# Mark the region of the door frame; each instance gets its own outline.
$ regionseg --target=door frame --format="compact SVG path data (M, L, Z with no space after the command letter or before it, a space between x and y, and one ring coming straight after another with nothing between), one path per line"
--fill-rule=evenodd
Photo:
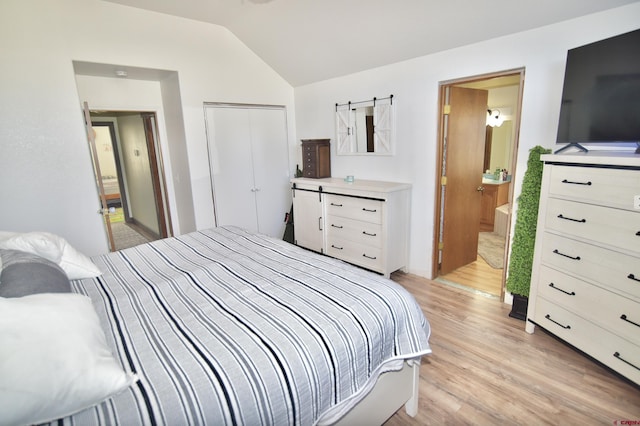
M126 222L135 225L140 232L150 239L164 238L173 236L173 228L167 190L162 151L158 131L157 111L147 110L116 109L112 108L105 110L96 110L87 105L91 125L110 125L115 157L119 175L122 179L119 183L121 191L121 198ZM142 122L142 129L145 135L152 186L155 203L156 216L158 221L159 235L136 221L129 210L128 201L129 195L126 182L127 178L122 168L120 155L121 149L119 137L115 128L119 115L140 115ZM110 245L110 251L117 251L114 242L110 223L106 230ZM108 215L108 207L103 214Z
M434 205L434 211L432 271L432 279L439 277L441 222L442 218L441 211L443 207L442 198L443 193L441 180L445 151L444 136L445 132L444 125L446 93L448 88L454 86L488 80L500 77L519 75L519 83L518 98L514 123L515 134L511 156L513 167L512 176L516 176L517 158L519 143L523 91L525 79L525 67L512 69L439 82L438 115L438 131L437 160L434 179L436 187ZM505 300L505 287L508 262L508 255L510 251L512 209L511 207L507 222L507 235L505 239L505 252L500 295L500 300ZM509 189L508 204L513 207L513 199L514 185L512 184Z

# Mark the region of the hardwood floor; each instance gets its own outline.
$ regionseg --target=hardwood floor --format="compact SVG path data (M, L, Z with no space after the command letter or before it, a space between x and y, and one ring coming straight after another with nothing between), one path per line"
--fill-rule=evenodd
M445 275L439 276L440 279L458 284L487 293L497 296L501 295L503 269L495 269L488 265L486 261L479 255L476 261L455 270Z
M409 274L395 273L391 278L413 293L430 322L432 330L430 341L433 353L421 361L419 414L414 418L409 417L402 408L386 422L384 426L417 425L499 425L526 425L557 424L610 425L621 424L620 420L640 421L640 387L631 384L538 328L533 335L524 332L524 322L507 316L511 307L496 300Z

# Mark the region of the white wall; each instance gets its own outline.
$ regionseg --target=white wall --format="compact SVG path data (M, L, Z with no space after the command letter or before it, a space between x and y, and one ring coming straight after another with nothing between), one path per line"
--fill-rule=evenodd
M566 51L571 48L635 29L640 26L640 2L631 5L528 31L339 78L297 88L295 92L297 134L299 139L316 138L335 138L335 104L393 95L396 108L397 138L396 155L392 157L338 156L332 155L332 174L337 177L349 175L361 178L410 182L413 186L410 256L409 271L428 277L432 276L434 201L436 179L438 87L440 82L487 73L524 67L526 71L518 159L514 181L516 198L520 192L529 150L536 145L552 147L555 141L558 120ZM300 164L300 150L296 161Z
M259 103L285 105L288 112L288 122L294 124L293 88L227 30L217 26L95 0L1 0L0 5L0 50L3 56L0 71L0 154L0 229L16 231L43 230L60 234L85 253L93 255L109 251L98 208L96 188L83 123L80 99L74 76L73 60L175 71L170 82L160 81L167 126L168 161L180 166L172 170L173 187L179 189L169 196L181 209L182 232L213 226L213 206L209 175L204 121L203 102ZM289 140L295 141L294 128L290 123ZM185 149L177 149L171 144L181 144ZM296 153L292 144L291 155Z

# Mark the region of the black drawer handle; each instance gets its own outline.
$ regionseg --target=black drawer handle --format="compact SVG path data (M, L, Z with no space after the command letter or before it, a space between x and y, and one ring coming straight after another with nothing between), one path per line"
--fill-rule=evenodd
M554 253L573 260L581 260L580 256L575 257L565 254L561 252L556 249L554 249L553 252Z
M342 226L337 225L333 224L332 224L331 226L335 228L341 229L344 227Z
M373 257L371 256L369 256L365 254L363 254L363 257L373 260L375 260L378 258L374 256Z
M332 202L331 204L332 206L341 207L344 205L342 204L337 204Z
M377 209L372 209L362 208L363 211L370 212L377 212Z
M640 324L630 320L627 318L626 314L622 314L624 315L621 315L620 319L627 322L632 324L638 327L640 327Z
M639 232L635 232L637 233L634 235L639 236L640 236L640 231L637 231Z
M627 278L631 279L632 280L640 282L640 279L636 278L634 274L629 274Z
M575 296L576 294L576 293L572 291L570 293L562 289L555 286L554 283L550 283L549 286L550 287L561 292L571 296Z
M638 370L640 370L640 367L639 367L628 361L623 358L622 357L619 352L616 352L612 355L616 358L632 367L633 367Z
M546 314L548 315L545 315L545 318L554 323L558 325L564 329L571 329L571 326L569 325L564 325L554 320L550 317L550 314Z
M377 236L377 234L375 233L369 233L365 231L361 232L365 235L370 236Z
M585 182L580 182L570 181L566 179L565 178L562 182L562 183L580 185L584 185L588 186L592 185L592 183L591 181Z
M332 244L331 247L339 250L343 250L343 247L339 247Z
M560 213L557 217L561 219L577 222L582 223L586 223L586 219L576 219L568 217L566 217L561 214Z

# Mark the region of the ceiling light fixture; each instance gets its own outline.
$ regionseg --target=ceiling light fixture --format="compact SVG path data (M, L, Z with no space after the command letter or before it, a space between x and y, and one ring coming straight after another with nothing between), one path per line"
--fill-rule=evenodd
M487 112L486 125L493 127L500 127L503 123L505 119L504 115L502 115L498 109L487 109Z

